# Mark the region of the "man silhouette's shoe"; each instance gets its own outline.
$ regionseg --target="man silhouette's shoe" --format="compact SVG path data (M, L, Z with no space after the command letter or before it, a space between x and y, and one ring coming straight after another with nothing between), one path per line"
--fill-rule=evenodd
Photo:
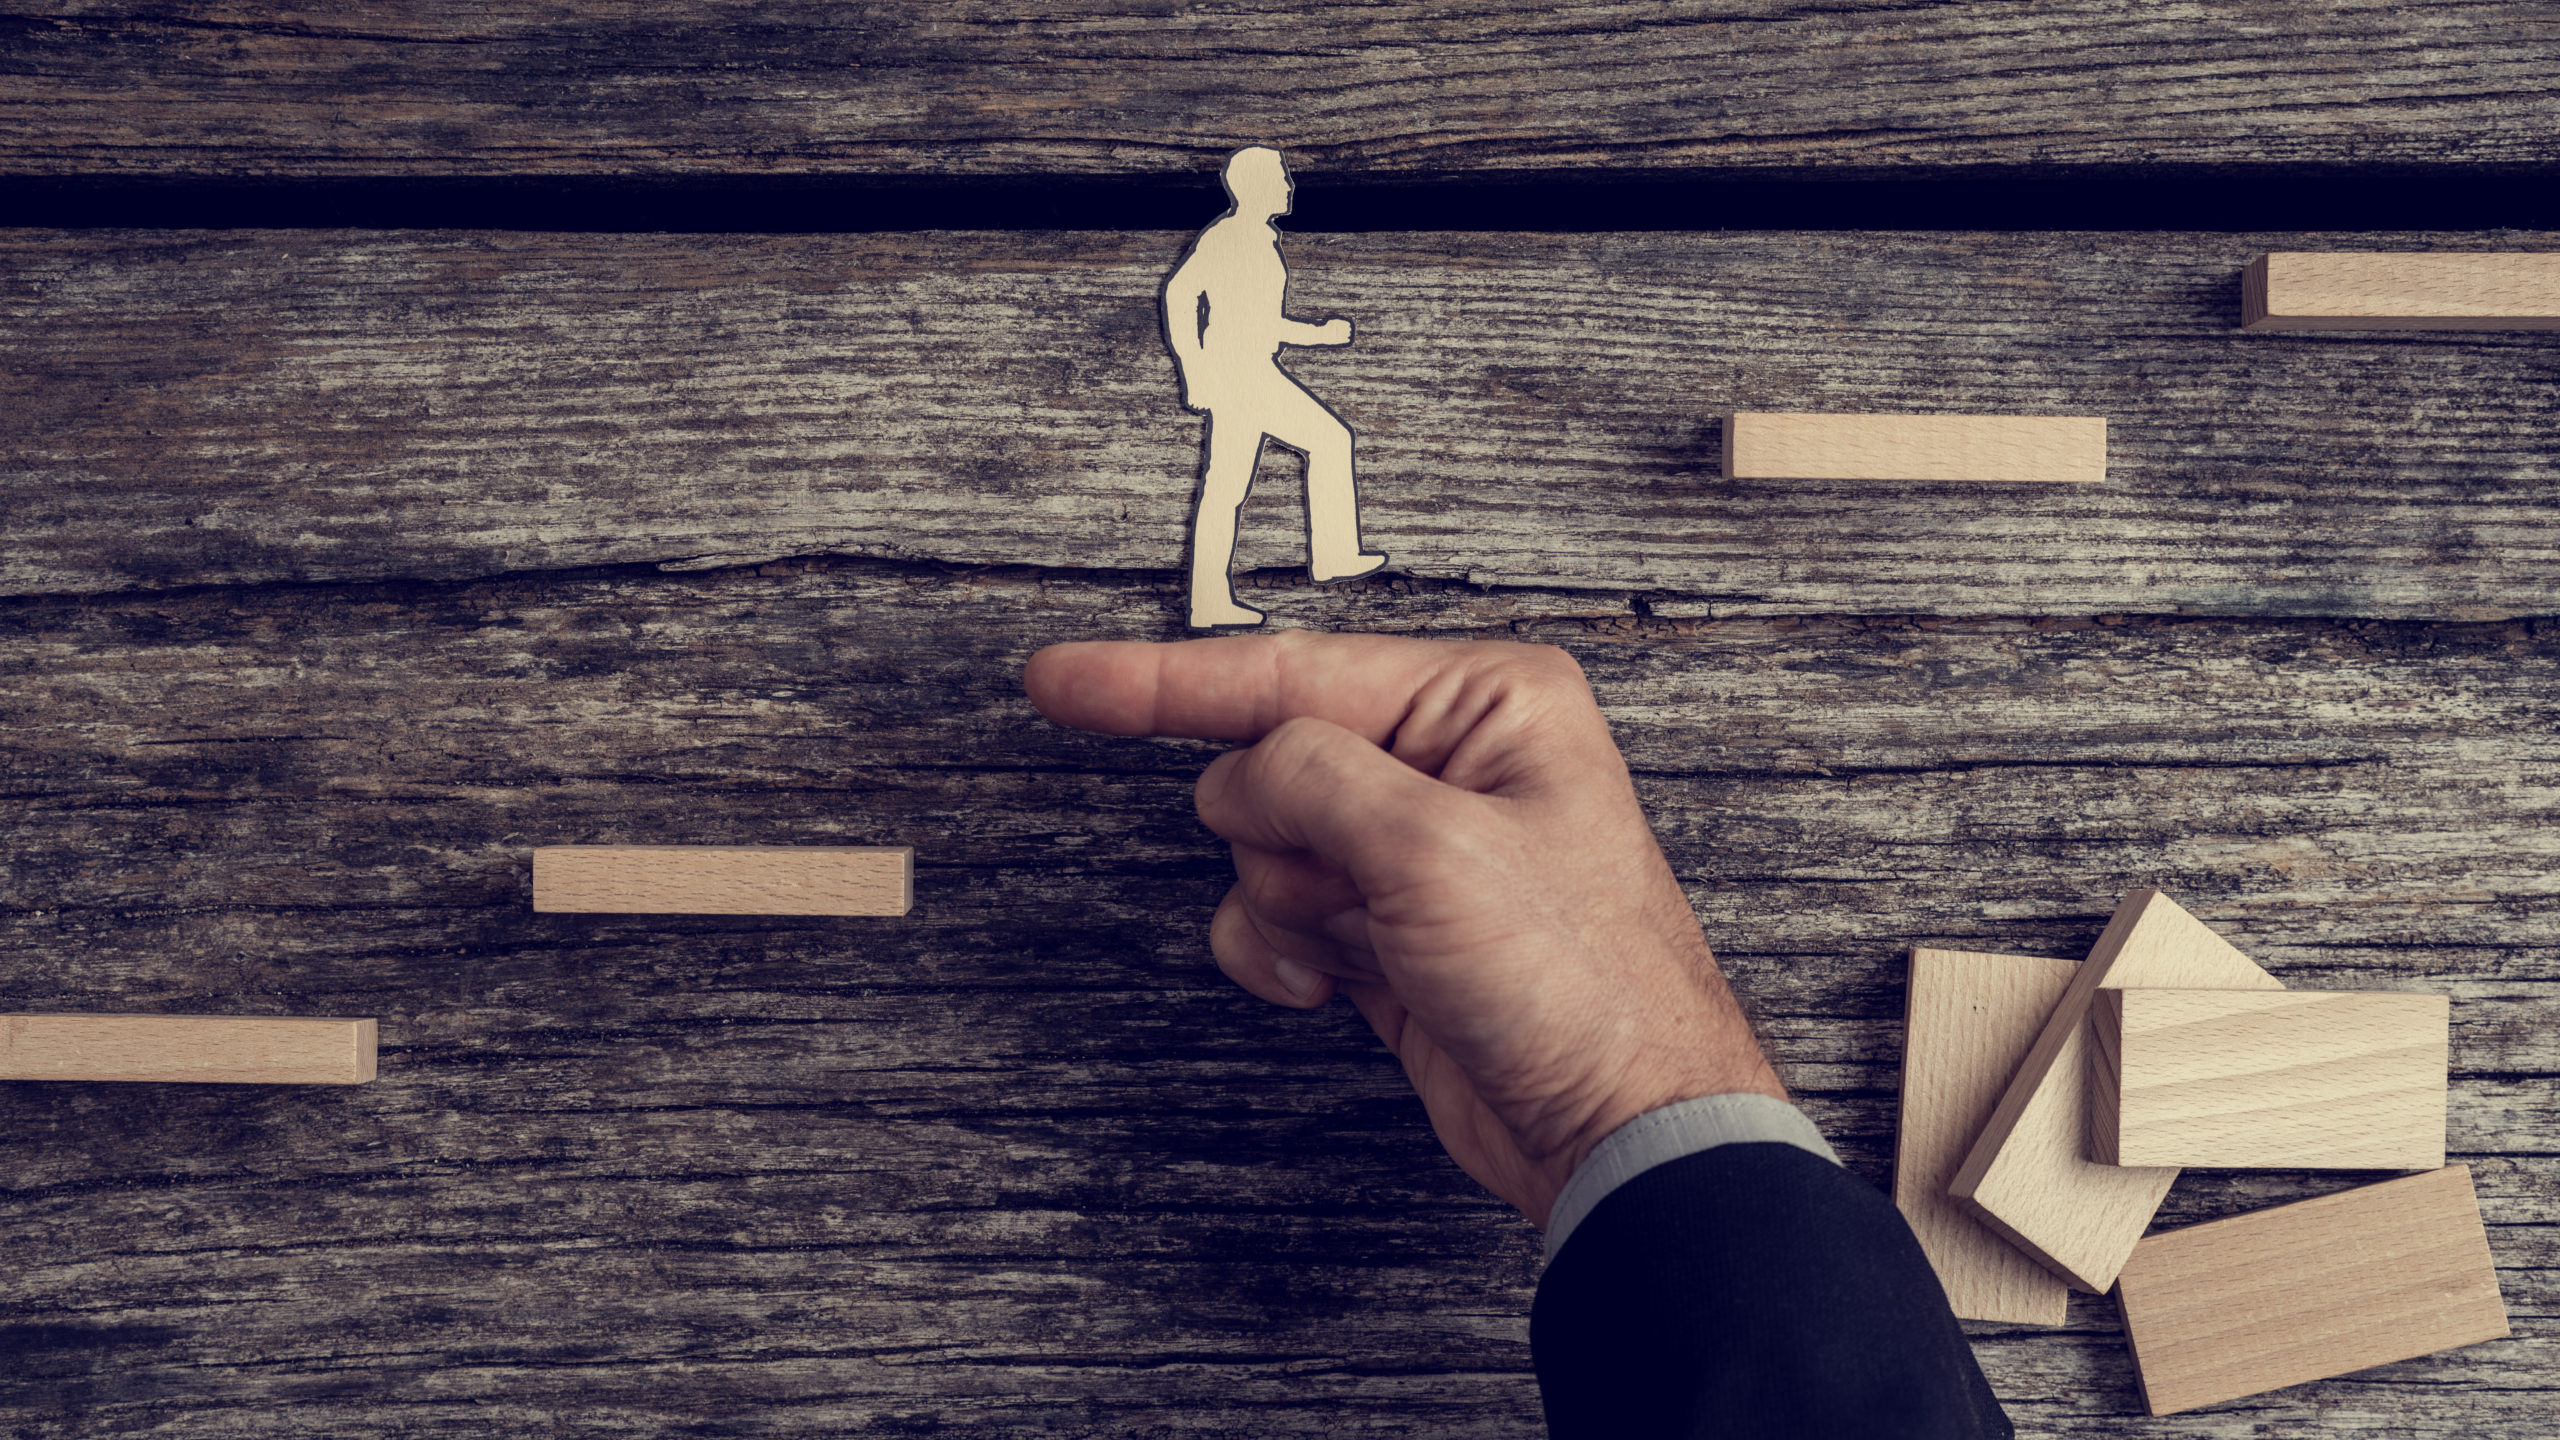
M1357 579L1375 573L1388 564L1390 557L1384 554L1354 554L1346 561L1310 565L1310 577L1315 584L1328 584Z
M1222 603L1194 604L1190 612L1189 627L1194 630L1211 630L1254 627L1262 624L1266 618L1265 613L1230 601Z

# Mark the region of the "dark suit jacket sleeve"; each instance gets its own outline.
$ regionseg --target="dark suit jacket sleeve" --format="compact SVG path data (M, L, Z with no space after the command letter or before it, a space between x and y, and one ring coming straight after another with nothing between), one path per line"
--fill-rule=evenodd
M2012 1433L1917 1242L1899 1214L1878 1190L1817 1155L1789 1144L1735 1142L1648 1169L1611 1192L1574 1228L1540 1280L1530 1324L1534 1359L1553 1440L1715 1437L1719 1440L2006 1440Z

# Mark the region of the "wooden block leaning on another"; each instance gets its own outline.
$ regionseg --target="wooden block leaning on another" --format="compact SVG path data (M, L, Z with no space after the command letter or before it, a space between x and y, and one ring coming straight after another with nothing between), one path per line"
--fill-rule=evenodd
M2444 1163L2450 1001L2440 994L2135 989L2098 995L2090 1135L2093 1159L2119 1165L2433 1170Z
M2352 252L2271 252L2250 263L2243 275L2243 328L2273 330L2560 329L2560 253Z
M2100 1164L2088 1158L2088 1017L2098 989L2144 986L2280 990L2281 984L2156 890L2138 890L2128 894L2049 1018L1949 1188L1986 1224L2077 1288L2103 1294L2141 1236L2177 1174L2176 1168L2128 1168Z
M359 1084L375 1079L377 1071L377 1022L373 1019L212 1016L35 1014L0 1016L0 1080L311 1084Z
M2098 417L1902 415L1848 415L1742 412L1724 418L1723 472L1726 479L2095 483L2105 479L2106 421Z
M2122 1270L2117 1295L2150 1413L2162 1415L2505 1336L2509 1332L2469 1170L2457 1166L2144 1238Z
M540 913L747 914L817 916L902 916L912 908L912 849L907 847L765 847L599 846L537 848L533 855L533 908Z
M1910 962L1893 1199L1911 1225L1959 1318L2053 1326L2064 1323L2068 1290L2061 1280L1983 1225L1947 1194L1946 1187L2079 966L2078 961L1915 948Z

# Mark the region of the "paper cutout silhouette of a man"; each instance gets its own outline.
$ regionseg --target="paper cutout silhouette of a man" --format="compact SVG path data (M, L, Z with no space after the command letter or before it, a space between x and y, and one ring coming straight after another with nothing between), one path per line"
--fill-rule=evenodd
M1346 423L1279 366L1280 346L1345 345L1353 340L1351 321L1335 317L1316 325L1287 318L1284 311L1287 276L1272 220L1291 211L1293 184L1277 150L1256 146L1236 151L1226 162L1223 181L1234 206L1206 227L1164 287L1166 337L1180 368L1185 405L1208 414L1202 484L1193 530L1189 604L1189 626L1201 630L1259 625L1265 614L1235 602L1230 573L1237 524L1266 436L1305 455L1310 574L1317 584L1359 578L1387 564L1388 556L1364 552L1360 541L1351 431Z

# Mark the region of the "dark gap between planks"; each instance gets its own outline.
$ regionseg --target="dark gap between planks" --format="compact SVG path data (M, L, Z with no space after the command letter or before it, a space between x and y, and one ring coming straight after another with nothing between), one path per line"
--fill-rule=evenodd
M2560 167L2547 171L2382 177L2348 172L2079 174L2030 176L1705 179L1639 172L1574 179L1524 173L1385 179L1303 173L1290 229L1302 232L1760 230L2475 230L2560 228ZM871 177L631 177L279 180L0 177L0 224L60 228L418 228L584 232L825 233L953 229L1010 230L1191 231L1225 203L1213 176L1081 178L1031 175L958 181Z

